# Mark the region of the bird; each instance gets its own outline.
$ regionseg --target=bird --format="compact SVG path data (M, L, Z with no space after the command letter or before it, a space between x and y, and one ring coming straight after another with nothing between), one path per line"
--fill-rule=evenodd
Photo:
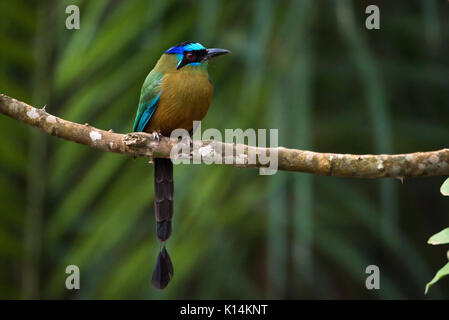
M174 129L184 129L191 133L193 132L193 121L201 121L209 110L213 94L213 87L208 72L208 63L212 58L229 53L229 50L217 48L207 48L198 42L186 41L177 44L164 52L146 78L142 86L138 108L133 128L133 132L145 132L153 134L157 139L161 136L169 136ZM154 158L154 211L156 222L156 230L157 238L161 245L152 276L152 285L158 289L164 289L174 276L173 265L165 245L166 240L170 237L172 230L174 184L173 179L173 164L170 159Z

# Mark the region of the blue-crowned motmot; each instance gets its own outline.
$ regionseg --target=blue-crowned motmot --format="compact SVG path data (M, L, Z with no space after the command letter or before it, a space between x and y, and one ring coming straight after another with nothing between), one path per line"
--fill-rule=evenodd
M198 43L189 41L178 44L164 52L153 69L148 75L142 87L139 104L133 130L151 133L156 132L168 137L174 129L181 128L191 132L193 128L193 121L202 120L209 108L213 93L213 88L208 75L207 67L209 59L231 52L227 50L212 48L208 49ZM154 162L154 208L157 225L157 237L160 242L165 242L171 234L171 222L173 214L173 167L170 159L162 159L156 158ZM158 256L151 283L157 288L161 289L165 288L173 276L173 266L164 244Z

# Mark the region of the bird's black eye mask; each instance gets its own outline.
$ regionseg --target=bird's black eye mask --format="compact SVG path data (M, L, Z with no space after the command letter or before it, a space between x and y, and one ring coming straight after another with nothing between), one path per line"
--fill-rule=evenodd
M184 51L183 54L183 58L179 64L178 63L177 69L179 69L186 65L196 63L200 63L203 61L207 54L207 50L206 49L202 49L200 50Z

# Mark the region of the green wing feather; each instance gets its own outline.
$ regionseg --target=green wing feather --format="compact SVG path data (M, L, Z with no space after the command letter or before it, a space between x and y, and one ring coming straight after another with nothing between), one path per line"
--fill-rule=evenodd
M158 102L161 92L160 85L163 77L162 73L151 71L146 78L141 90L141 94L138 108L133 128L133 131L142 131L154 112L157 107Z

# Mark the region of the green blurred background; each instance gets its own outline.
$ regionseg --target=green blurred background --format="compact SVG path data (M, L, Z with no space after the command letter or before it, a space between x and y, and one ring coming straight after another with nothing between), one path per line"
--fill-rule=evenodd
M176 166L175 171L175 205L174 234L167 244L175 267L175 277L166 290L158 291L149 284L159 247L154 231L152 166L143 159L134 160L117 154L104 153L46 135L14 120L0 116L0 255L0 298L89 299L229 298L388 299L424 298L424 286L447 260L444 248L426 245L428 237L449 225L449 201L438 193L444 177L397 180L359 180L281 172L273 176L260 176L257 170L214 165ZM398 153L430 150L448 147L449 127L449 2L442 0L388 1L230 1L218 0L196 1L30 1L0 1L0 92L38 107L46 105L47 111L65 119L123 133L131 131L142 83L161 53L179 41L194 40L210 47L228 48L233 54L212 62L209 69L215 86L215 97L202 128L279 128L279 145L325 152L358 153ZM81 290L68 291L65 287L65 267L74 264L81 268ZM381 31L365 29L365 7L370 4L380 5ZM365 289L365 267L375 263L381 271L381 290ZM65 7L70 4L80 5L81 30L67 30ZM444 279L429 290L428 298L449 298L449 281Z

